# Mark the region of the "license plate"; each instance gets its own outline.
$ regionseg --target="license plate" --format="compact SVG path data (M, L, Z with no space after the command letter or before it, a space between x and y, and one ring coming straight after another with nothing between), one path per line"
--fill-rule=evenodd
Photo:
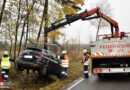
M111 72L123 72L123 69L110 69Z
M24 58L27 58L32 59L32 56L30 55L25 55Z

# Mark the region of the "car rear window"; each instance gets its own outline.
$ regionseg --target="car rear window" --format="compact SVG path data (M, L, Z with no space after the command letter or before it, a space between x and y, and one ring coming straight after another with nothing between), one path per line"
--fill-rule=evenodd
M36 51L30 50L26 49L28 50L23 51L22 56L27 55L42 55L42 52L40 51Z

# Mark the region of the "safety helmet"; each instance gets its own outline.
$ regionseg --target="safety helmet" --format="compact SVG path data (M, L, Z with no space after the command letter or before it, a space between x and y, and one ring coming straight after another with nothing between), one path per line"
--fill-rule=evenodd
M67 52L68 51L64 50L63 49L62 54L67 54Z
M83 53L87 53L87 50L85 49L84 48Z
M4 51L4 54L7 55L8 55L8 51Z

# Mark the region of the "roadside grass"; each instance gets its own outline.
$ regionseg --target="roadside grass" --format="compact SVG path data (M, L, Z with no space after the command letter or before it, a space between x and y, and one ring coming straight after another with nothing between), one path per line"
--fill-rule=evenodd
M82 74L83 76L83 64L81 63L82 55L81 51L70 51L68 55L69 55L70 63L69 67L67 71L68 75L68 79L64 80L59 79L54 75L49 75L43 79L40 79L38 76L38 72L33 73L30 69L30 74L28 75L26 75L26 70L25 70L22 72L18 72L14 69L14 65L12 62L12 66L10 70L9 81L10 81L15 84L13 85L12 86L11 84L10 89L17 90L21 89L22 90L39 90L37 89L42 90L60 90L64 87L69 83L73 81L77 78L81 76Z

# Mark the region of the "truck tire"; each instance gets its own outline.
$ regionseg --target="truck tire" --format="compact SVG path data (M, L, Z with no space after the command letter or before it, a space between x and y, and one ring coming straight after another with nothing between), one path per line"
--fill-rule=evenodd
M130 77L130 73L128 73L128 77Z
M98 78L101 79L104 77L103 74L97 74Z

